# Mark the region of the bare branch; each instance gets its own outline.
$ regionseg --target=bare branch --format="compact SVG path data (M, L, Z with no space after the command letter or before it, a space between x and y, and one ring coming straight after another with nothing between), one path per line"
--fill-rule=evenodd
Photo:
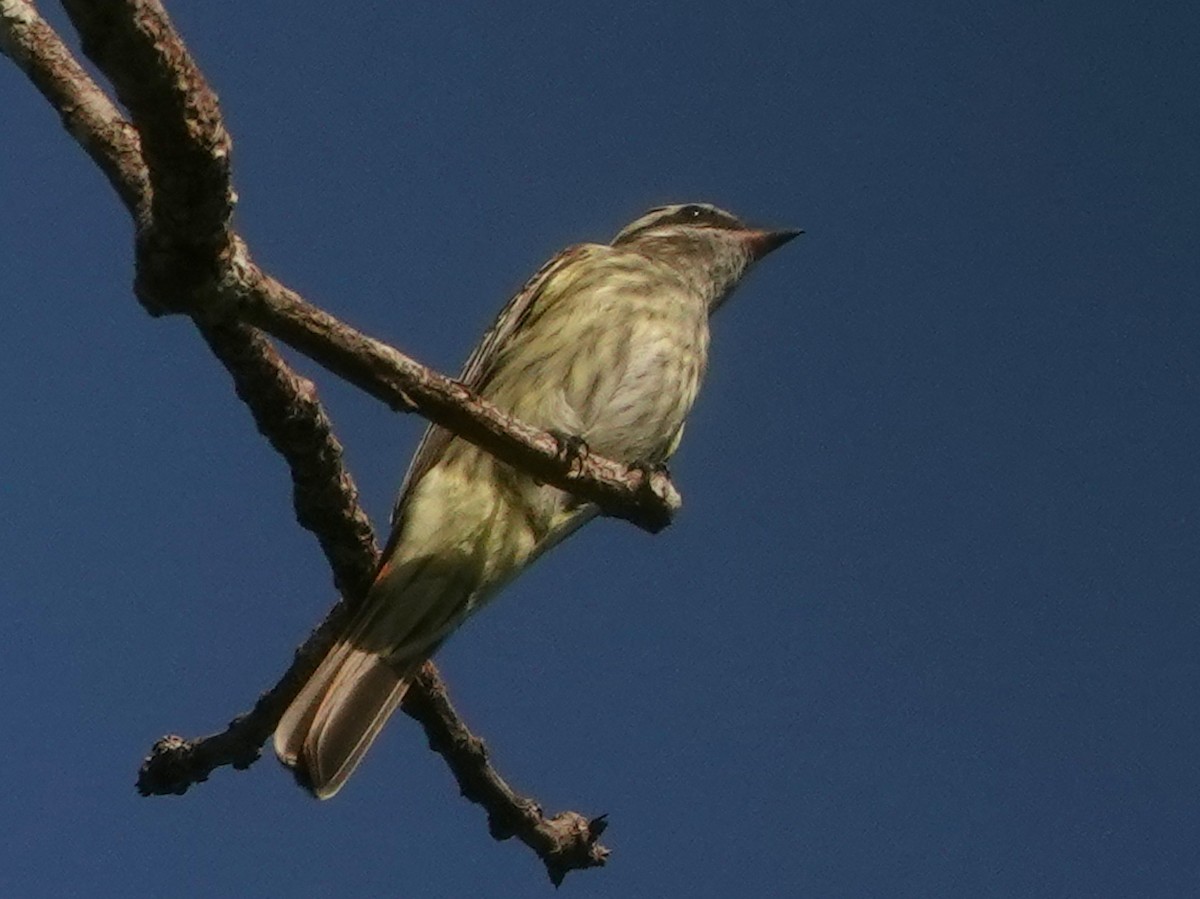
M152 227L139 231L136 291L151 313L179 312L210 320L234 316L267 331L398 410L417 412L539 479L599 505L605 512L656 534L669 524L682 502L665 471L649 472L591 454L571 456L553 436L519 422L461 386L382 343L367 337L313 306L263 272L251 260L249 251L228 226L235 196L229 181L230 142L221 119L218 102L157 0L63 0L83 38L85 51L113 82L141 133L154 191Z
M604 816L588 819L571 810L547 819L537 803L514 792L490 764L485 744L462 726L450 703L443 682L431 664L427 663L416 681L422 689L407 694L402 709L423 725L431 748L442 756L455 776L463 796L487 809L490 832L495 839L502 840L515 836L535 851L542 860L552 881L558 886L568 871L604 865L610 851L597 841L608 825Z
M237 393L251 409L260 431L290 463L298 520L318 536L344 597L297 652L295 660L277 684L261 696L251 711L233 720L225 730L193 741L172 734L157 741L140 769L137 786L142 795L182 794L194 783L203 782L214 769L228 764L240 770L256 762L282 714L342 630L349 611L370 586L379 557L368 521L357 504L357 490L341 463L340 447L310 383L290 372L268 343L244 325L199 325L203 336L234 377ZM433 662L426 662L407 695L401 709L424 728L430 747L441 755L457 780L462 796L486 809L491 836L501 841L515 835L538 854L556 886L568 871L604 865L610 851L598 841L606 826L603 818L590 820L570 810L547 819L538 803L514 791L491 765L483 741L471 733L454 708Z
M268 341L250 327L238 324L196 323L213 353L233 376L236 393L250 409L260 432L288 463L293 482L293 500L298 522L317 537L331 567L338 592L353 604L365 595L372 582L379 558L370 522L358 503L358 490L342 462L342 448L311 382L291 370Z
M544 481L599 505L609 516L623 518L654 534L667 526L682 503L665 470L648 471L589 453L571 454L554 436L526 424L500 410L461 384L424 366L383 343L366 336L310 304L259 269L248 258L235 253L234 268L241 293L238 316L288 343L345 379L399 410L416 409L424 416L484 448L502 460Z
M159 3L140 0L64 0L92 56L110 77L139 126L128 123L27 0L0 0L0 51L13 58L62 117L65 126L101 168L133 216L138 234L138 295L152 312L189 310L210 347L233 375L238 396L250 407L260 430L291 467L298 520L319 538L344 597L302 647L281 681L223 732L191 742L175 735L159 740L140 772L138 787L144 793L181 793L223 764L243 769L255 761L281 714L339 633L350 604L365 594L378 560L373 533L357 502L357 490L341 462L341 448L309 382L293 373L264 338L245 325L214 320L213 310L227 307L230 294L282 330L292 330L298 343L321 342L322 331L332 334L329 368L347 367L354 381L400 409L428 404L443 423L484 445L496 438L506 461L534 460L531 469L540 477L548 462L562 465L556 441L479 401L462 387L318 312L256 268L228 223L235 199L229 180L229 143L215 99ZM484 746L458 718L433 665L428 662L404 703L404 710L423 725L431 746L446 760L466 797L487 809L490 831L499 840L515 835L538 853L556 885L569 870L603 865L609 851L597 842L606 824L568 811L547 820L536 803L513 792L488 762ZM664 474L657 479L625 478L625 489L644 494L657 490L646 505L679 503ZM349 343L366 349L365 363L339 356ZM618 473L625 467L594 458L579 460L580 468L612 466ZM582 491L605 489L588 484L595 474L581 474ZM569 464L567 476L545 477L549 483L573 483ZM461 417L454 403L468 405Z
M161 251L185 254L200 267L215 262L220 252L231 244L229 224L235 201L230 179L231 143L224 126L217 99L157 0L63 0L63 5L81 37L85 54L105 73L141 136L143 154L153 187L152 226L150 237L166 244ZM177 272L173 278L176 288L181 277ZM148 261L139 258L139 268Z
M347 604L343 601L338 603L297 652L295 660L276 685L259 697L252 710L233 719L225 730L201 738L189 739L172 734L157 740L139 770L136 787L142 795L182 795L194 784L204 782L215 769L227 765L239 770L247 768L260 758L262 748L275 729L283 713L336 639L347 619Z
M54 31L40 16L30 0L0 0L0 50L19 66L62 118L63 125L101 169L137 222L146 222L150 197L149 179L137 131L123 117L105 93L95 84Z

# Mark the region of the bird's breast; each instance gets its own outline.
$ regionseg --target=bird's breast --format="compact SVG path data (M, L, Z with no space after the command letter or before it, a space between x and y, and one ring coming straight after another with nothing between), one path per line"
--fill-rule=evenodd
M565 404L578 418L578 433L598 452L625 461L662 461L694 402L706 366L709 337L706 310L691 295L680 289L664 289L654 292L617 295L601 306L587 340L579 345L562 388Z
M605 277L581 278L535 311L509 346L484 395L531 425L582 437L593 451L623 461L661 461L667 455L697 394L706 367L709 337L706 301L666 267L631 267L622 259Z

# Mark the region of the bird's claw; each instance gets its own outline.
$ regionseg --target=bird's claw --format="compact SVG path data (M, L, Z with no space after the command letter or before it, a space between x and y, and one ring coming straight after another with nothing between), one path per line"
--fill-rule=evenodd
M642 476L639 491L648 493L656 497L662 498L657 484L666 484L672 491L670 472L665 462L654 462L642 459L633 461L627 465L630 470L640 472Z
M646 460L636 460L628 464L628 468L641 472L648 483L654 475L662 475L670 479L670 472L666 462L654 462Z
M589 454L589 448L584 438L576 434L572 434L552 429L548 431L558 444L557 455L562 464L569 469L573 469L577 462L582 461Z

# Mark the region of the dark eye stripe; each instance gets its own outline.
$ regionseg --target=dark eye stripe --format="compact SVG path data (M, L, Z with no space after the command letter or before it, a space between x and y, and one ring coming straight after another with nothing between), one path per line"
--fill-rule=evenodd
M665 226L680 224L704 228L716 228L728 230L742 230L746 227L741 221L729 213L707 204L683 204L659 207L650 210L620 233L614 241L614 245L625 242L649 230Z
M669 207L664 210L664 215L653 222L652 227L671 224L688 224L700 226L708 226L734 230L740 230L745 226L735 217L723 211L710 206L695 204L688 204L668 212Z

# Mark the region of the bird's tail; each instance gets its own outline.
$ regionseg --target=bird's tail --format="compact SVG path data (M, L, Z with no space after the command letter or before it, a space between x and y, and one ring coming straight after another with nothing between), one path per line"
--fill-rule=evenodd
M469 508L453 501L462 481L449 476L440 479L437 468L420 483L436 500L437 515L430 524L428 509L412 513L417 522L385 564L343 638L331 650L285 712L275 732L275 750L281 761L293 770L298 780L319 798L329 798L343 786L403 697L418 669L452 632L534 559L597 514L596 506L559 505L555 493L551 511L541 513L548 523L544 529L530 529L528 509L502 504L504 496L494 489L473 497ZM448 483L449 500L434 489Z
M403 667L373 651L357 647L344 639L333 648L284 714L275 732L275 750L281 761L292 769L298 781L319 799L333 797L353 772L387 720L403 699L410 680L424 659Z
M282 716L274 735L275 754L318 799L333 797L351 775L392 713L396 710L421 665L463 618L473 583L458 576L441 576L430 571L433 566L416 566L422 570L405 572L395 578L381 576L345 635L332 648Z

